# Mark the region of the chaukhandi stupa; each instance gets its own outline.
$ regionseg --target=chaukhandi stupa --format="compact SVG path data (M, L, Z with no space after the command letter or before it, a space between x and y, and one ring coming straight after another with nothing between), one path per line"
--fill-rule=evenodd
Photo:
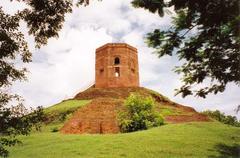
M93 134L98 133L102 134L107 133L118 133L119 129L117 117L118 112L123 109L124 100L132 93L138 93L145 96L150 96L154 98L157 104L157 110L163 113L166 122L170 123L174 123L196 121L209 121L208 117L197 112L193 108L174 103L167 98L160 94L151 90L139 86L139 75L138 52L136 48L124 43L108 43L96 49L95 78L95 84L86 90L77 94L73 99L86 100L91 100L91 102L85 106L78 109L68 121L64 125L61 129L61 133L79 134L88 133ZM171 111L171 113L167 112Z

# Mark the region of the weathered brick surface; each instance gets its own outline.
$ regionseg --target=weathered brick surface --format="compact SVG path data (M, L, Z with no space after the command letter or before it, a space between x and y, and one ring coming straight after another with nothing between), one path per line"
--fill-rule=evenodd
M95 84L96 88L118 87L138 87L139 85L139 75L138 60L138 56L137 49L127 44L121 43L109 43L111 44L106 44L96 50L96 55L95 76ZM119 64L115 64L115 60L117 57L119 60ZM120 73L118 77L116 77L116 71Z
M178 110L179 115L174 115L166 116L165 119L166 122L175 123L189 122L196 121L209 121L208 117L197 112L192 108L175 103L169 100L163 96L145 88L138 87L124 88L96 88L92 87L80 93L75 96L74 99L81 99L79 100L91 99L92 102L77 110L70 119L66 122L61 130L62 133L71 134L81 134L85 133L94 134L117 133L119 132L117 117L119 111L124 109L123 103L125 99L129 94L133 92L138 93L144 96L151 96L155 99L156 103L156 109L161 110L162 106L168 106L172 109Z
M89 133L90 134L97 134L114 133L118 133L119 129L117 120L117 116L116 116L120 107L121 107L122 103L121 101L112 100L111 98L103 98L105 99L100 99L94 100L90 103L84 107L79 109L79 110L74 113L72 118L68 121L65 124L61 130L62 133L77 134Z

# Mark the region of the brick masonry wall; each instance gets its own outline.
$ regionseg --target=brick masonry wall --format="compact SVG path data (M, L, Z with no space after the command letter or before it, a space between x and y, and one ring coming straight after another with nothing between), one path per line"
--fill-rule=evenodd
M139 87L139 75L138 60L138 56L137 49L127 44L123 43L111 43L105 45L101 47L96 50L96 56L95 75L95 79L96 83L95 84L96 88L120 87ZM120 62L119 64L116 64L115 61L116 58L119 58ZM116 77L116 73L120 74L118 75L120 76Z

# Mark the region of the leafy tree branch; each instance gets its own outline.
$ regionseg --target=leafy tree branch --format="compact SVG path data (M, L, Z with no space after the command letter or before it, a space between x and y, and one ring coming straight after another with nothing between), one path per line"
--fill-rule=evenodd
M183 97L190 95L205 97L210 93L216 94L224 91L228 83L235 83L238 87L240 84L240 40L239 27L240 21L239 6L239 2L235 0L230 1L226 0L208 0L204 1L198 0L172 0L168 2L161 0L133 0L132 2L133 6L146 9L153 13L157 13L161 16L164 16L164 8L173 7L177 15L173 17L172 25L168 31L157 29L147 35L148 46L156 49L156 53L161 57L167 55L171 56L175 55L184 62L182 66L176 67L175 71L183 76L182 80L183 84L177 91L177 94L182 94ZM196 88L195 84L199 85L206 82L210 80L209 84L200 88Z

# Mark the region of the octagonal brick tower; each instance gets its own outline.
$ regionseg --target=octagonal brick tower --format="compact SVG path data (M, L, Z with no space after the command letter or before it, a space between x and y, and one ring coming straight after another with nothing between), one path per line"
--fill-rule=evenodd
M108 43L96 49L96 54L95 75L95 87L98 88L120 87L139 87L139 77L138 60L138 56L137 49L127 44L123 43Z

